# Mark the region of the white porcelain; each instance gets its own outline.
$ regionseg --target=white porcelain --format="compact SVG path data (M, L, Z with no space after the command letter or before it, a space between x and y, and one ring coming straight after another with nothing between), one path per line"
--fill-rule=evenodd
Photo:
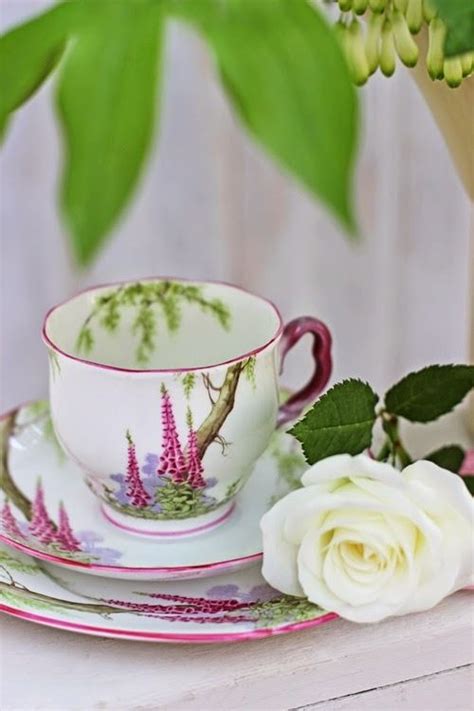
M211 580L147 583L128 582L86 577L81 574L41 565L32 558L0 544L0 612L51 627L97 636L153 642L194 643L219 643L250 640L301 630L335 620L336 616L300 599L287 597L269 587L263 579L257 566L247 570L220 575Z
M262 551L259 523L261 517L274 501L299 483L300 477L306 466L297 440L281 432L275 432L266 451L257 461L254 476L237 496L231 512L221 525L198 535L172 536L133 534L111 523L101 512L101 503L83 482L77 465L65 456L55 439L46 402L32 402L5 416L0 424L8 444L5 473L0 483L0 539L37 558L65 567L94 575L137 580L163 580L208 576L227 570L247 566L261 559ZM141 523L141 519L131 519L134 525Z
M294 397L290 409L293 416L322 390L330 375L330 337L324 325L313 319L297 319L284 328L278 311L272 303L234 286L218 283L154 279L93 288L50 310L42 333L50 355L50 401L55 434L69 457L76 462L93 492L102 500L107 517L123 529L163 534L204 532L226 520L235 497L250 476L255 463L266 447L278 421L278 375L283 355L306 332L314 333L316 372L310 384Z

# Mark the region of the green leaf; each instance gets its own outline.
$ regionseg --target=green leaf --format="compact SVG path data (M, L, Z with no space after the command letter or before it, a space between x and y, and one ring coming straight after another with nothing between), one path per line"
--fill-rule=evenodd
M440 448L427 455L425 459L433 462L439 466L455 473L458 473L464 460L465 452L459 445L448 445Z
M9 115L32 96L48 76L63 54L67 37L77 17L77 8L75 3L63 3L23 24L19 25L0 37L0 134L4 133Z
M444 49L446 56L453 56L474 50L474 4L473 0L433 0L433 4L438 10L439 15L445 23L447 27L447 34Z
M289 432L301 442L306 459L310 465L330 455L345 453L356 455L371 446L372 432L376 417L375 407L379 398L368 384L359 380L351 379L337 384L317 401L310 411Z
M305 0L198 0L176 0L171 3L172 14L193 24L204 36L213 50L224 86L239 116L253 137L285 168L294 175L313 193L320 197L351 232L356 231L351 201L352 177L358 130L358 109L357 98L342 52L332 29L323 18L318 9Z
M403 417L413 422L429 422L452 410L474 386L474 366L464 365L433 365L408 375L391 388L385 395L385 407L389 413Z
M76 255L82 266L90 262L123 209L135 186L151 142L155 120L156 91L160 73L163 20L160 1L156 0L103 0L99 3L88 1L88 17L66 57L58 90L58 110L63 128L66 152L62 196L64 213L71 230Z
M466 476L462 476L462 478L468 489L470 493L474 496L474 475L464 475Z

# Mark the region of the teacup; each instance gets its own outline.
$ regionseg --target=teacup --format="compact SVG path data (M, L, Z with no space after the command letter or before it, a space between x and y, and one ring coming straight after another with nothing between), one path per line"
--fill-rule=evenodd
M297 417L308 403L314 400L328 382L331 370L331 338L327 327L315 318L302 317L283 326L278 309L269 301L230 284L155 278L91 288L48 311L42 333L49 352L51 413L56 436L67 454L79 465L90 488L101 499L104 516L126 531L162 536L174 536L202 532L223 521L231 514L236 496L252 472L254 464L268 444L275 427ZM287 351L306 333L313 334L314 373L306 386L279 407L278 375Z

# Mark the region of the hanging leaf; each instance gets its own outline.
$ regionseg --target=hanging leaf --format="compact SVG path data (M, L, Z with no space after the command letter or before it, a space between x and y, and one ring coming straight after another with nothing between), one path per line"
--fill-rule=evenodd
M78 17L78 8L76 3L63 3L0 36L0 134L4 133L9 115L34 94L51 72L61 57L65 48L68 35L74 26Z
M433 365L408 375L396 384L385 395L385 405L388 412L405 418L413 422L429 422L452 410L467 394L474 386L474 366L464 365Z
M375 407L379 398L368 384L359 380L351 379L337 384L317 401L302 420L297 423L289 432L301 442L307 462L312 464L326 457L343 453L355 455L370 447L372 439L372 431L376 417Z
M474 50L474 4L473 0L432 0L433 4L437 9L441 17L447 26L447 34L444 49L446 57L453 56Z
M75 252L80 263L87 264L94 257L109 231L121 213L136 184L151 142L155 121L156 94L160 76L163 20L161 3L156 0L103 0L99 3L86 2L88 21L83 24L66 57L58 90L58 110L63 129L66 154L63 181L62 202L66 220L71 230Z
M226 0L176 0L170 4L174 15L192 23L204 36L213 50L224 86L239 116L255 139L285 168L303 182L309 190L323 200L350 231L356 231L350 198L352 176L358 129L358 110L356 96L343 55L334 33L317 9L304 0Z

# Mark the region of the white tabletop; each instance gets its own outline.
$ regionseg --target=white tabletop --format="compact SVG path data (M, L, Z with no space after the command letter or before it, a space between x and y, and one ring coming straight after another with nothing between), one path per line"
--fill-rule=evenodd
M474 632L474 592L460 591L431 611L389 620L373 625L357 625L341 620L299 633L252 642L213 646L154 645L88 637L38 626L5 616L0 616L0 708L4 711L119 709L195 709L201 711L316 708L322 711L411 709L437 711L466 711L473 706L474 692L472 671ZM460 418L450 418L448 424L437 425L428 436L424 430L415 431L418 446L431 446L430 439L467 442Z
M253 642L214 646L155 645L86 637L41 627L3 616L0 623L2 651L1 668L2 675L0 705L3 711L42 709L197 709L287 709L320 704L323 709L408 708L439 710L468 709L470 705L469 666L473 660L472 593L463 591L454 595L429 612L386 621L375 625L356 625L342 620L296 634ZM431 698L429 705L416 704L398 705L396 701L409 700L411 695L414 699ZM371 707L370 696L380 701Z

